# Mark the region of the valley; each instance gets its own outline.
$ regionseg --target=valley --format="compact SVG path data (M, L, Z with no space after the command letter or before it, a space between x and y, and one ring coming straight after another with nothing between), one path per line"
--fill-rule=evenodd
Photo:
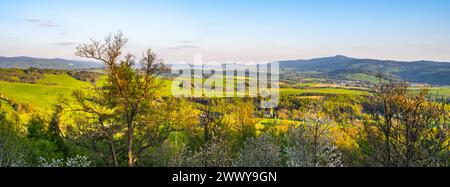
M41 78L37 79L36 83L27 83L0 81L0 97L4 102L8 101L22 105L26 108L39 111L47 111L52 110L58 99L71 97L72 91L80 89L92 89L96 87L101 87L107 76L101 75L95 83L79 80L66 73L58 74L47 73ZM365 95L369 94L369 88L359 87L352 87L330 83L326 83L326 80L317 78L302 78L297 81L305 83L292 83L292 81L282 82L280 89L280 95L287 95L320 96L327 95ZM450 86L430 87L430 95L450 98ZM161 96L172 96L172 90L173 80L164 78L163 86L160 92ZM364 74L356 74L354 77L360 81L365 81L369 77L370 82L375 82L376 78L368 76ZM412 87L411 92L418 90L422 87ZM205 94L213 94L213 91L205 91ZM181 84L177 82L176 84Z
M161 87L154 88L150 87L152 96L148 101L151 105L146 106L145 117L138 120L147 125L140 127L138 131L162 136L161 140L138 137L142 140L153 142L151 150L147 150L145 154L151 154L155 151L167 158L172 158L172 153L160 153L162 146L168 146L182 156L186 148L200 155L205 153L197 150L199 146L196 142L214 141L220 150L234 148L211 137L213 132L233 136L227 141L241 147L240 141L247 144L262 141L261 146L282 146L282 142L273 143L275 138L285 141L295 141L302 138L309 139L307 134L316 133L316 130L324 130L321 138L327 141L324 146L334 145L333 153L323 153L329 156L338 153L343 157L324 162L337 162L338 166L348 165L355 166L375 163L363 158L354 159L354 150L359 150L360 140L365 140L371 137L353 137L357 132L362 133L364 127L377 118L371 119L371 107L380 105L372 97L388 98L387 90L380 93L373 92L379 84L392 86L393 91L400 103L422 101L427 104L427 110L433 111L448 110L448 105L443 102L450 98L450 86L433 85L426 83L408 82L405 87L393 74L387 73L381 80L376 74L362 71L343 71L337 74L313 68L304 71L291 67L285 67L281 70L279 107L268 109L260 108L260 97L250 97L250 90L239 90L239 86L247 86L252 78L248 77L236 76L230 79L235 81L235 97L225 98L214 96L228 93L214 90L217 81L224 80L204 77L178 78L171 74L157 75L150 84L160 83ZM115 126L115 121L121 122L122 114L113 113L120 108L110 108L110 103L103 103L102 97L109 97L105 89L117 94L114 88L104 87L105 83L111 84L108 72L103 69L45 69L12 67L0 69L0 110L5 117L6 122L10 123L21 132L29 144L37 146L31 154L43 156L48 159L63 158L60 154L67 152L73 155L78 154L77 149L82 149L82 155L94 154L83 159L90 158L94 166L119 166L127 163L116 163L114 154L105 158L102 153L90 147L73 145L72 141L82 142L85 137L89 141L105 140L105 136L100 138L95 137L106 128L113 138L102 143L104 147L124 140L124 130L115 132L114 128L126 128L123 123L119 126ZM33 139L34 128L49 131L53 123L58 123L58 135L64 143L62 148L51 148L59 145L47 135L40 135L40 141ZM231 163L232 159L246 159L234 154L225 156L230 161L222 161L222 156L208 161L211 165L228 166L238 165L249 166L245 163ZM164 163L154 162L154 158L141 157L138 165L149 166L179 166L180 163ZM180 161L196 166L202 166L202 161L195 155ZM272 150L267 159L281 159L280 150ZM108 100L112 101L119 96L124 98L113 102L127 101L127 95L116 95ZM276 160L270 166L292 166ZM180 98L171 97L181 93L192 95ZM28 162L39 166L41 163L30 158ZM419 95L424 89L428 89L427 95ZM290 136L301 136L297 133L307 133L301 137L290 138ZM134 71L136 76L140 74L138 70L128 67ZM141 77L127 81L146 80ZM187 80L192 81L191 85L183 85ZM137 84L128 89L140 88ZM193 97L192 93L199 93L198 97ZM178 147L180 142L187 147ZM178 90L177 94L172 93L173 89ZM41 141L50 146L40 145ZM126 82L131 85L137 82ZM238 149L229 152L243 151ZM260 150L249 150L258 153ZM208 129L206 125L212 126Z

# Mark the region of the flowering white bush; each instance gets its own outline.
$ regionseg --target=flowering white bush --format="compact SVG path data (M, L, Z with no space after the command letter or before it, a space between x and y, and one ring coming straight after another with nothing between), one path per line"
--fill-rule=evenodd
M0 142L0 167L24 167L27 165L26 163L23 155L19 153L12 154L10 153L5 153L5 152Z
M250 138L249 140L245 141L244 146L240 153L238 158L234 166L241 167L278 167L282 166L282 157L281 150L280 146L276 143L274 138L268 134L264 134L257 138Z
M327 126L317 125L313 126L304 126L290 129L287 135L288 144L285 149L288 159L287 165L290 167L343 167L341 156L342 158L342 155L334 144L332 137Z
M203 148L198 151L194 153L190 161L192 166L216 167L227 167L232 166L232 156L231 145L225 140L221 138L213 137L212 139L207 142Z
M76 157L68 158L64 160L65 159L53 159L49 161L48 161L44 158L40 157L39 159L40 167L88 167L91 165L91 161L89 161L87 157L77 155Z

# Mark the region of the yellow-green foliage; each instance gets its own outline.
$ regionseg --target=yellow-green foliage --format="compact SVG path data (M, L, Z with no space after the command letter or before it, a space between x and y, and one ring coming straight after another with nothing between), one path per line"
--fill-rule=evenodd
M262 132L267 131L269 130L278 134L285 133L287 132L290 127L294 126L298 126L304 124L298 121L289 120L277 119L259 119L259 121L256 125L255 127L257 131L257 135L260 135Z

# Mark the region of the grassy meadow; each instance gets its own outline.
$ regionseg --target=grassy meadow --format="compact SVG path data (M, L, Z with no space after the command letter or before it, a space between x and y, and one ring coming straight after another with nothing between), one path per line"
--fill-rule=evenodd
M59 98L64 97L70 97L72 92L78 89L87 89L102 86L107 76L101 76L99 80L94 84L76 79L67 74L45 74L43 78L39 79L36 84L26 83L21 83L0 81L0 95L4 106L6 101L10 101L31 107L33 110L42 111L51 110ZM345 95L365 95L370 94L366 91L335 87L335 88L318 87L319 83L312 83L297 85L302 87L298 88L280 88L281 95L318 95L330 94ZM172 80L164 79L163 86L160 94L163 96L168 96L172 95L172 84L180 85L180 81L176 82ZM448 97L450 96L450 87L437 87L435 88L431 88L431 94L442 95ZM201 93L205 95L211 95L218 94L211 90L205 90ZM185 90L181 89L181 92L190 94L193 90ZM411 90L415 91L420 88L414 88ZM204 83L205 79L200 81ZM201 88L192 88L196 90Z
M43 78L38 80L37 84L25 83L20 83L0 81L0 95L2 95L2 99L31 107L33 110L42 111L52 110L58 99L62 97L70 97L73 91L77 89L82 89L91 88L95 87L91 83L78 80L66 74L54 75L56 74L45 74Z

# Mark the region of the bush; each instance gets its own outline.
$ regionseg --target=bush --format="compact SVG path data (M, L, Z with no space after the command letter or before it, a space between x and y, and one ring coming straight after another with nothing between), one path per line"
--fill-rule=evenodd
M91 161L89 161L87 157L77 155L77 156L71 158L61 159L52 159L48 161L45 158L39 157L39 167L88 167L91 165Z
M278 167L282 166L282 157L281 150L280 146L276 143L274 138L268 134L264 134L257 138L251 138L244 142L244 145L234 166L241 167Z
M223 138L213 137L211 139L206 142L205 147L204 147L195 153L194 153L193 157L191 161L191 165L199 167L199 166L210 167L228 167L232 166L232 152L230 143Z
M333 143L332 134L328 131L327 127L321 126L304 126L296 128L291 128L287 134L287 139L288 145L285 149L288 159L287 165L290 167L339 167L343 166L341 158L341 154Z
M22 167L27 165L25 158L28 154L26 144L27 146L25 139L21 137L17 129L14 128L13 122L9 121L6 117L6 113L0 111L0 167Z

